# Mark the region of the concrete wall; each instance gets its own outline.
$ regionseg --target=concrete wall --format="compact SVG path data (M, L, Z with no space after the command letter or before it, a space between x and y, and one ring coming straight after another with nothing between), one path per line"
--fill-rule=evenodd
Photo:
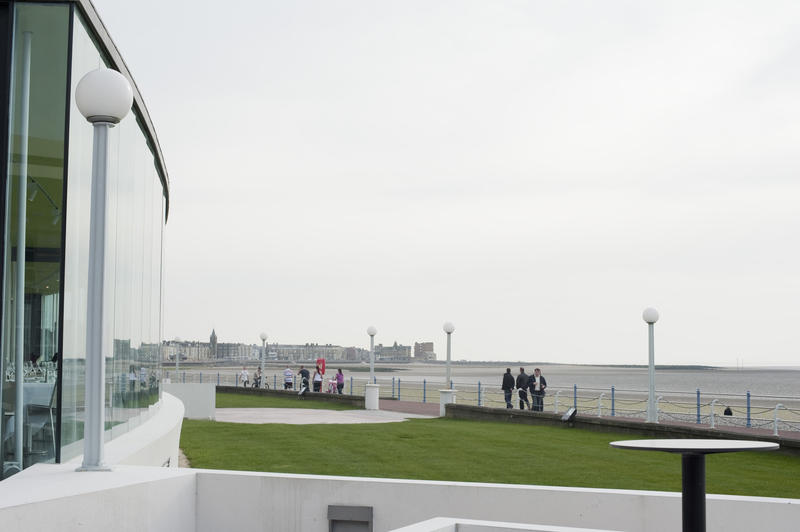
M441 482L218 471L214 472L199 470L197 484L197 531L206 532L231 528L233 515L237 516L235 523L237 530L258 530L269 529L304 532L327 532L327 505L373 506L375 531L384 531L406 526L439 516L456 516L460 518L628 531L669 532L681 529L681 495L676 493L449 482ZM738 497L713 495L708 497L708 531L753 530L790 531L800 522L800 500Z
M493 521L471 520L456 518L435 518L416 524L396 529L390 532L517 532L521 531L540 532L615 532L592 529L566 527L555 527L543 525L530 525Z
M167 468L116 466L113 472L75 472L75 464L38 464L0 483L0 531L33 532L67 530L130 532L146 530L156 532L192 532L196 531L195 476L191 470Z
M713 429L703 425L694 426L684 425L646 423L640 420L623 419L607 416L603 417L578 415L570 426L593 431L634 434L659 438L707 438L740 439L775 442L781 446L780 451L792 454L800 454L800 440L760 433L751 433L739 431L727 431L723 429ZM561 419L564 413L556 414L549 412L535 412L523 410L451 404L446 406L446 417L454 419L516 423L521 424L555 426L569 428Z
M190 419L198 419L211 420L215 419L215 412L216 386L211 383L162 383L162 390L176 397L183 402L185 410L184 417Z
M153 411L146 421L118 437L105 443L105 463L112 465L133 465L178 467L180 433L184 416L184 407L182 402L169 393L163 393L158 405L152 407ZM82 461L82 454L66 462L76 468Z
M342 394L343 395L335 394L307 392L304 396L303 400L312 401L318 401L342 403L360 408L364 408L365 404L365 398L361 396ZM221 392L254 395L277 396L290 397L298 400L298 391L249 388L228 386L217 386L217 391Z
M671 493L470 483L421 481L122 466L116 466L113 472L77 473L71 465L39 464L0 483L0 524L3 530L27 531L56 530L177 532L235 530L240 532L265 530L327 532L327 505L373 506L374 531L391 530L441 516L492 521L628 531L661 532L680 530L681 494ZM794 531L800 519L800 500L711 495L707 500L709 532L736 530Z

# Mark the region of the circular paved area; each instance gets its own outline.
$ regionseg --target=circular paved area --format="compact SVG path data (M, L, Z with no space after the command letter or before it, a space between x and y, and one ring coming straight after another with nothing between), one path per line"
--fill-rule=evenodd
M330 410L283 408L216 408L215 413L216 421L223 422L258 424L272 423L293 424L343 424L400 422L413 418L428 418L432 416L379 410L378 411L358 410L346 410L342 411Z

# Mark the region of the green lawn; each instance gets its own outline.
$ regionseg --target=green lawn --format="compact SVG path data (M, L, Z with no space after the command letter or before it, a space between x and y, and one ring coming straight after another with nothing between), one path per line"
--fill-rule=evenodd
M358 408L350 405L333 402L319 401L311 399L301 399L295 396L288 397L280 396L228 393L216 393L216 408L303 408L337 410L350 410Z
M194 468L204 468L375 477L401 478L675 491L681 490L681 456L664 453L611 449L608 443L618 439L637 439L629 434L612 435L568 428L531 426L501 423L452 420L437 418L385 424L335 425L254 425L185 420L181 436L181 446ZM713 493L800 498L800 457L774 453L734 453L707 457L707 493Z

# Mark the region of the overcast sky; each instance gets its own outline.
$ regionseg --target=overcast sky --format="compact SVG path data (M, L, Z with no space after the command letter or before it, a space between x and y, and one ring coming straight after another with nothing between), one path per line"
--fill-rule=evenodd
M800 246L800 2L712 2L332 1L137 1L93 0L141 90L157 130L171 178L171 208L165 240L165 338L206 339L214 327L221 341L257 343L261 331L280 344L312 342L368 346L367 325L378 327L377 343L433 341L441 359L445 351L444 320L454 322L453 358L594 363L647 363L647 330L640 313L650 305L662 314L656 326L656 362L732 365L800 365Z

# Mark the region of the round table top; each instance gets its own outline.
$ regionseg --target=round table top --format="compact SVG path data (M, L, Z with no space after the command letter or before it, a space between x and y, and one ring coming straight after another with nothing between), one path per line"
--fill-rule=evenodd
M778 443L747 440L701 439L649 439L647 440L625 440L610 442L611 446L616 448L638 450L653 450L677 453L702 454L747 451L767 451L779 449Z

